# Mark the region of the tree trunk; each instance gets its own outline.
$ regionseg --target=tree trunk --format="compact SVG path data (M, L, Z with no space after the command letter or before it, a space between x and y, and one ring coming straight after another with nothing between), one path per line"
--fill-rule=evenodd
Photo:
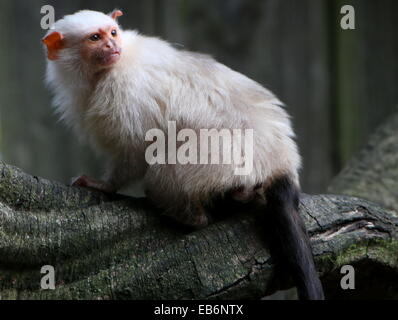
M2 299L228 299L259 298L293 286L289 276L278 274L264 242L261 227L256 216L242 213L194 232L179 228L161 218L144 200L120 196L109 196L96 192L67 186L29 175L14 167L0 163L1 176L0 187L0 294ZM310 196L302 194L300 211L311 236L317 266L328 298L398 298L398 214L366 200L347 196L325 195ZM398 142L393 128L398 128L398 115L378 131L365 150L340 176L332 186L332 191L357 195L397 209L398 176L396 163ZM356 290L342 290L340 284L340 267L348 263L356 270ZM44 264L55 267L56 290L40 290L41 268Z
M367 199L379 203L388 208L398 211L398 116L398 112L390 117L391 118L378 128L364 148L333 181L328 190L329 192L334 193L350 195Z

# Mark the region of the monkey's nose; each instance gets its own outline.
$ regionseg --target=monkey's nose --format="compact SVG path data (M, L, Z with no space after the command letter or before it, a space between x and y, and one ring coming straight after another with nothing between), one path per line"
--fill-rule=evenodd
M114 43L111 41L107 41L105 45L106 48L110 49L114 47Z

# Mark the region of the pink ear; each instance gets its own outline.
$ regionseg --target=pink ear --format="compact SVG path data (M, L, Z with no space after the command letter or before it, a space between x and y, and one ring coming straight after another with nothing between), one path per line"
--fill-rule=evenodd
M115 10L110 14L113 19L116 20L117 20L118 17L123 16L123 12L120 10Z
M64 37L61 33L57 32L53 32L44 38L43 37L42 42L46 45L48 52L48 59L52 60L56 60L58 57L58 53L63 47L64 49Z

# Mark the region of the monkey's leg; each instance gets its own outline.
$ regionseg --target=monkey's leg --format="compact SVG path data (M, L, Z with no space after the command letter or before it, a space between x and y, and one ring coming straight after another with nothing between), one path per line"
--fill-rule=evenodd
M129 161L129 158L125 158L117 159L112 159L108 164L108 169L104 179L100 181L92 179L84 175L72 180L72 186L86 187L98 190L102 192L109 193L115 193L119 190L127 185L131 182L140 179L145 171L145 165L137 162Z

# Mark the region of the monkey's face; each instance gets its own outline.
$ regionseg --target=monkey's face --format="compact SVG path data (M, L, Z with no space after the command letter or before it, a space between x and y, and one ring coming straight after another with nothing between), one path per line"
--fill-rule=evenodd
M81 54L83 59L87 64L96 69L100 68L108 68L112 66L120 59L121 53L121 38L119 34L120 32L119 28L113 26L105 28L100 28L94 32L90 33L82 39Z

